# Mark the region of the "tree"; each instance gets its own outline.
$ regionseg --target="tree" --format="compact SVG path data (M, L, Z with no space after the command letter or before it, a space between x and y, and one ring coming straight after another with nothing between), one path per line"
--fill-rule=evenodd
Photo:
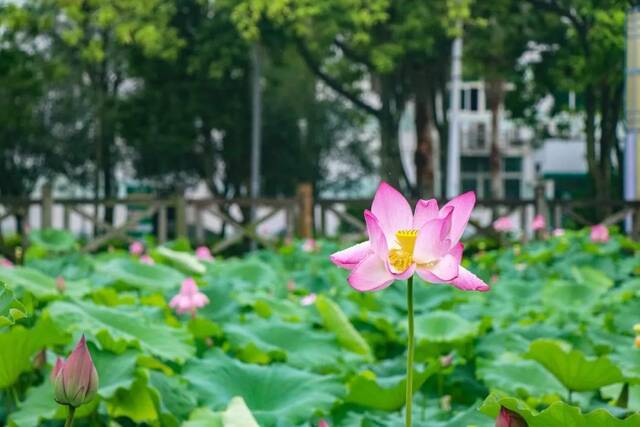
M502 174L502 158L500 148L500 108L504 105L506 94L507 83L516 77L518 61L527 50L528 36L525 23L527 15L532 12L529 7L521 2L512 0L497 0L490 3L479 1L474 3L472 10L473 19L465 32L467 42L465 55L467 68L471 73L484 79L487 104L491 113L490 140L490 167L491 195L495 198L504 198Z
M300 52L308 66L322 82L352 104L376 119L380 130L380 173L386 179L397 186L401 180L406 188L413 189L401 162L398 144L398 126L407 101L416 95L415 77L424 78L425 66L416 74L416 64L434 67L435 48L452 22L465 15L468 5L464 2L440 0L432 2L379 0L348 2L333 0L320 3L303 0L284 2L271 2L264 0L245 0L236 5L235 20L247 38L257 37L266 22L276 25L296 41ZM419 129L422 140L419 150L429 157L430 149L426 131ZM425 107L425 90L420 90L420 108ZM420 118L434 114L420 110ZM371 90L377 95L377 101L370 96Z
M526 0L537 12L532 17L532 40L539 45L540 61L531 65L535 83L535 93L540 98L548 94L556 94L560 91L579 93L583 103L588 169L594 185L596 197L602 200L620 196L621 184L613 179L620 171L623 164L623 155L617 136L618 125L621 119L624 81L624 29L625 15L630 3L618 0ZM613 160L614 154L617 161L617 172ZM566 105L560 104L558 110Z

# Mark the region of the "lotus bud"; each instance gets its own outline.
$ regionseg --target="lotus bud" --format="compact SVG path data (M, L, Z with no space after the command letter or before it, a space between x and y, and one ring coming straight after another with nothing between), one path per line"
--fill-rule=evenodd
M318 422L318 427L330 427L329 423L326 420L322 419Z
M314 304L317 298L317 295L314 293L312 293L302 298L300 302L302 306L308 306Z
M130 244L129 249L129 253L132 255L139 256L143 254L145 249L144 244L139 241L135 241Z
M528 427L527 423L519 414L515 413L504 407L502 407L496 421L495 427Z
M94 366L84 335L66 361L59 357L52 371L51 376L54 386L54 393L55 399L59 404L66 405L75 408L92 400L96 396L98 385L98 375L95 366Z
M57 276L55 280L55 284L57 291L61 294L65 293L66 287L65 281L64 277L60 276Z
M195 254L196 258L202 261L211 261L214 259L209 248L206 246L200 246L196 249Z
M35 369L40 369L45 365L47 360L46 353L46 349L42 349L42 350L38 352L35 356L33 360L33 365Z
M442 367L445 368L449 367L452 365L454 357L453 353L443 356L441 356L439 360Z

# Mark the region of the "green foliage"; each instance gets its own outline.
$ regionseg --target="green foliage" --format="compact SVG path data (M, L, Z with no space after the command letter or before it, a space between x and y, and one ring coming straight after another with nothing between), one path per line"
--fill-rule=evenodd
M12 325L17 321L26 317L25 309L22 303L14 297L14 295L12 291L6 288L4 284L0 282L0 328Z

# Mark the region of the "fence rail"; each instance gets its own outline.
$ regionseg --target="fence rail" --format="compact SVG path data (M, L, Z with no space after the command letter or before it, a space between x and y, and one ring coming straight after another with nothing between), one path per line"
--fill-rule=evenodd
M54 198L50 190L45 187L40 198L18 198L0 197L0 230L7 230L7 221L14 221L14 230L22 235L23 245L27 245L28 231L33 228L62 228L86 236L84 251L94 251L104 247L113 239L133 240L142 222L146 222L152 233L161 243L172 237L188 237L200 244L215 238L214 252L220 252L245 239L251 240L264 247L273 247L277 238L294 237L330 236L339 233L360 235L366 232L361 212L370 206L371 199L325 198L314 200L311 185L300 185L296 197L284 198L187 198L179 194L171 197L133 196L122 198L95 199L91 198ZM477 234L493 234L492 221L499 216L508 215L515 218L522 240L526 242L531 236L528 225L536 214L543 214L550 226L559 227L569 221L580 226L590 226L589 213L598 212L602 224L611 225L631 218L633 226L629 231L634 239L640 235L640 201L604 200L546 200L542 191L536 191L536 197L516 200L478 199L476 211L470 223ZM107 210L112 210L113 221L106 221Z

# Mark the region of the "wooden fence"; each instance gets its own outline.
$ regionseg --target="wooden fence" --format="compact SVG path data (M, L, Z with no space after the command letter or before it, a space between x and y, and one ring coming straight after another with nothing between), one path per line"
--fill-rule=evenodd
M339 233L361 235L366 232L361 210L370 207L371 199L314 199L311 185L301 185L295 198L238 198L230 199L208 198L186 198L182 195L158 198L144 195L96 200L89 198L54 198L49 188L45 187L39 199L0 198L0 228L5 221L19 219L16 224L17 231L22 235L23 245L27 245L28 231L33 228L59 228L74 231L73 224L84 223L83 235L86 241L83 250L89 252L102 248L114 239L133 240L135 231L143 220L152 223L151 232L161 244L170 238L187 237L198 243L214 241L213 252L220 252L245 239L251 240L264 247L273 247L277 238L328 236ZM546 200L542 191L536 191L536 198L515 200L479 200L471 224L477 234L493 234L492 222L497 216L510 215L518 224L523 242L529 238L528 226L535 214L544 214L550 227L559 227L569 221L579 226L591 225L587 214L593 210L601 213L602 223L609 225L631 218L634 226L630 231L634 238L638 237L640 229L640 201L560 200ZM278 229L267 234L259 229L270 221L277 223ZM112 223L105 220L107 209L115 213L115 219Z

